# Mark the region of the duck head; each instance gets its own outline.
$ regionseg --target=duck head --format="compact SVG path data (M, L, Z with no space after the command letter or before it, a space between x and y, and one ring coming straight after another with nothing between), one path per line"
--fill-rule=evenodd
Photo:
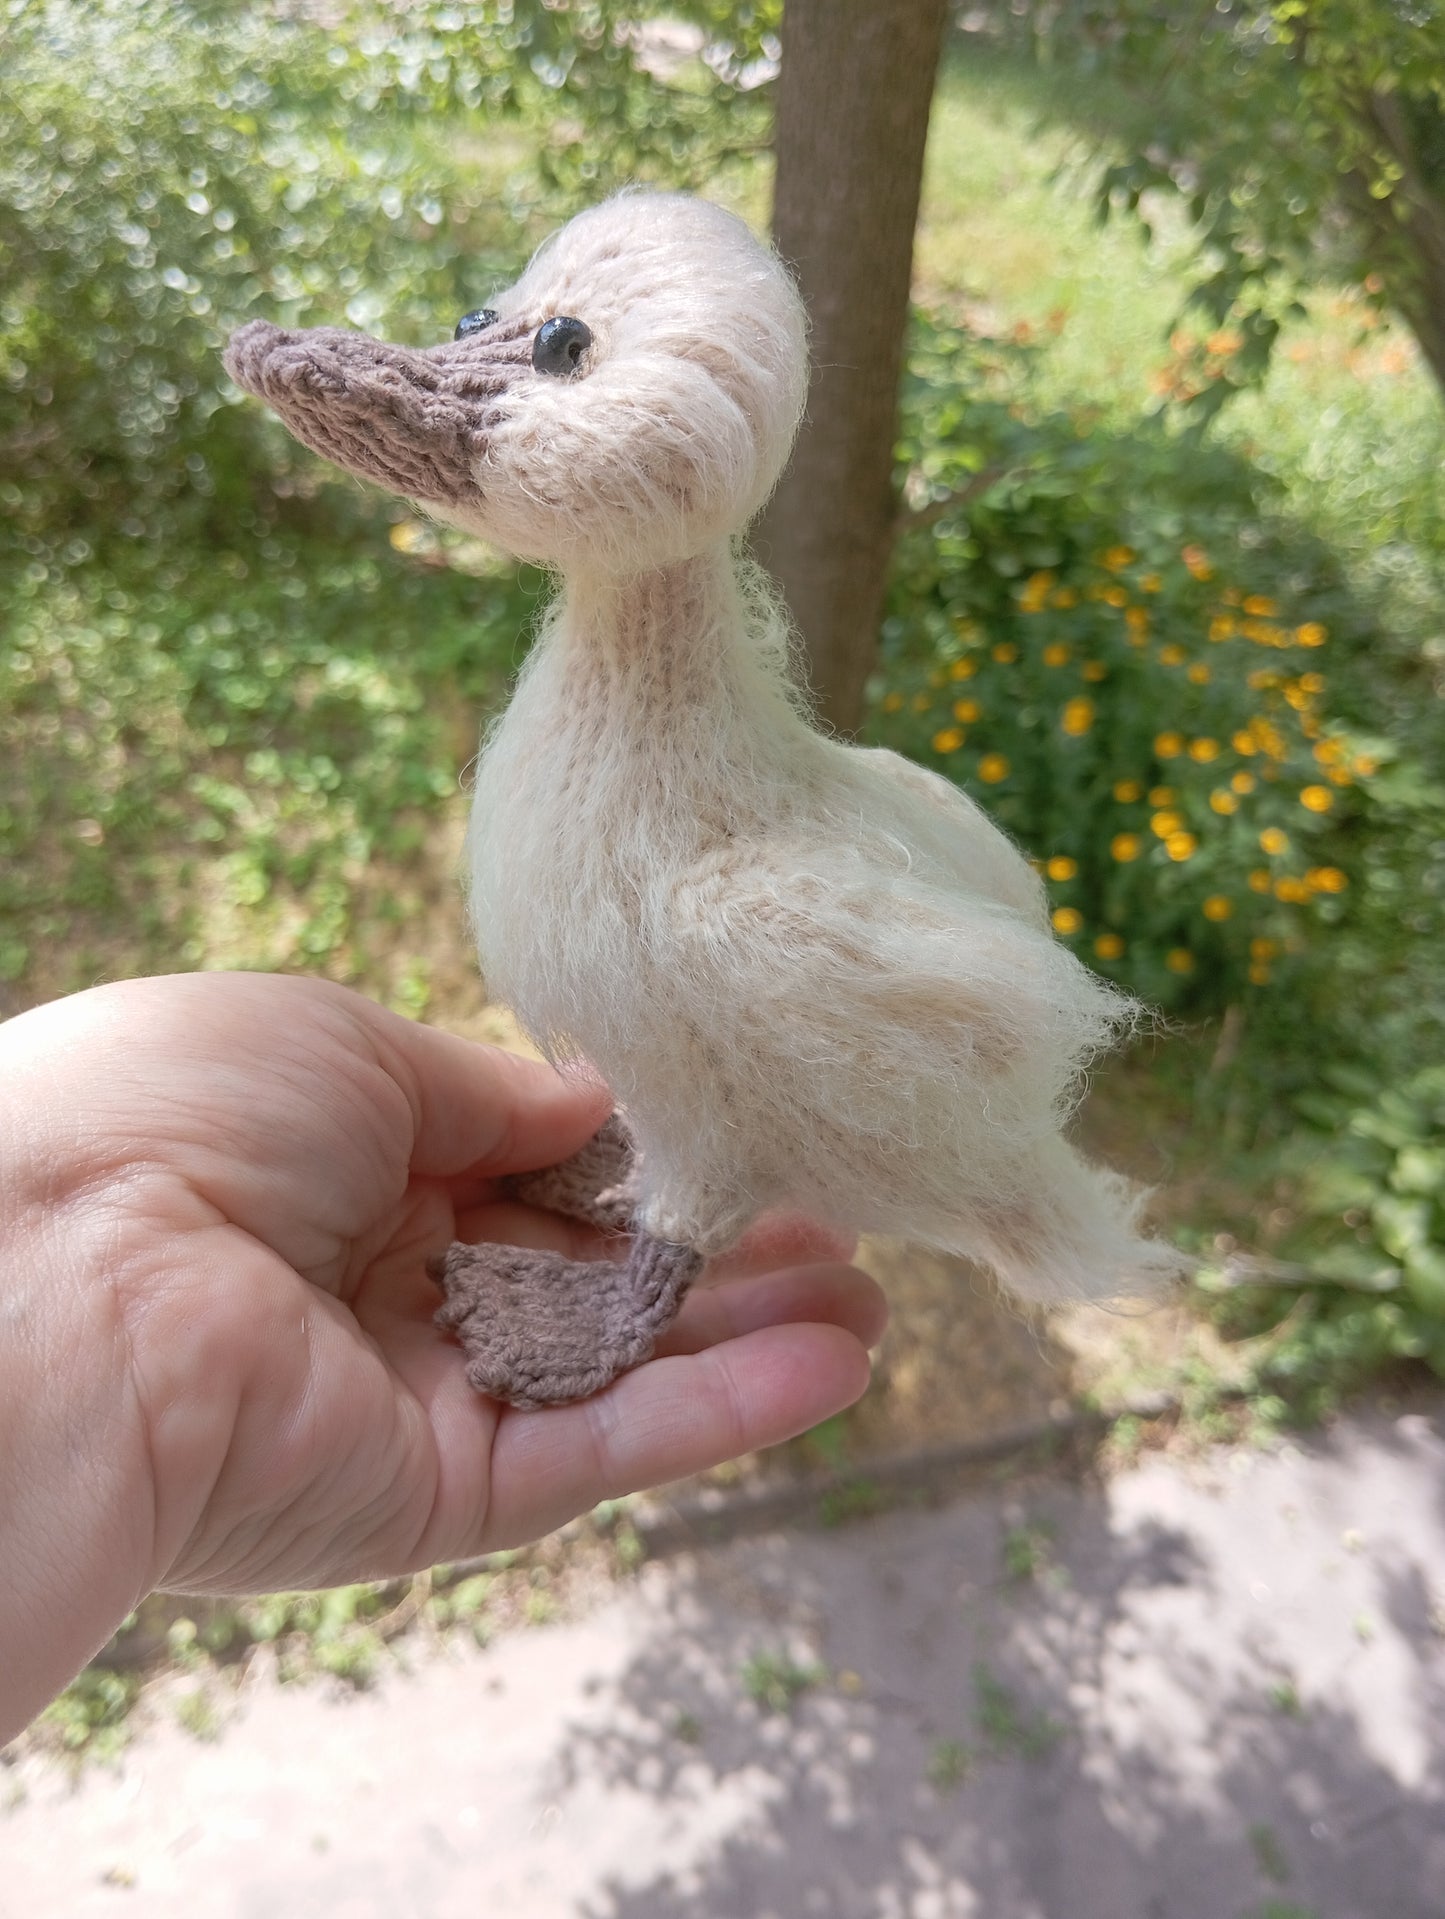
M689 196L634 191L577 216L541 248L517 283L456 324L455 337L433 347L405 348L335 327L291 331L253 320L232 337L224 362L236 384L268 402L298 439L328 459L523 558L564 569L629 572L684 559L745 526L767 498L787 458L802 410L806 384L805 320L796 289L776 257L732 214Z

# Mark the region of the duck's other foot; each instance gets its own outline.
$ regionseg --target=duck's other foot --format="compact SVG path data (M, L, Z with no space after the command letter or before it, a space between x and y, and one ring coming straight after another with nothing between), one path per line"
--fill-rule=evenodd
M435 1322L457 1335L468 1356L467 1378L479 1392L526 1410L584 1399L649 1357L704 1263L692 1249L637 1235L626 1262L576 1262L553 1252L491 1244L477 1246L457 1243L427 1265L429 1273L446 1295Z
M610 1232L627 1232L636 1209L639 1161L623 1115L615 1111L586 1145L564 1162L528 1173L510 1176L504 1183L506 1191L523 1202Z

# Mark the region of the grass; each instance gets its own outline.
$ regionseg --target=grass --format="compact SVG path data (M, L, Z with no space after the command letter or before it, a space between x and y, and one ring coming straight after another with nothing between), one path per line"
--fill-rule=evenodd
M818 1662L797 1660L785 1650L765 1647L750 1656L742 1669L742 1682L748 1697L763 1710L775 1713L787 1713L802 1694L828 1682L828 1670Z
M1061 1724L1030 1708L983 1663L974 1666L975 1717L980 1739L987 1750L999 1758L1015 1756L1029 1762L1043 1760L1054 1750L1066 1730Z

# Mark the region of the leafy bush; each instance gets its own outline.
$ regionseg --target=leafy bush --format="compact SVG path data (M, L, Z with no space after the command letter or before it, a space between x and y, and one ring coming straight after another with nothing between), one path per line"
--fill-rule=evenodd
M1091 129L1116 157L1098 177L1099 217L1124 212L1153 234L1164 208L1188 221L1193 258L1189 304L1203 315L1206 331L1228 326L1238 334L1238 352L1222 365L1202 339L1193 343L1176 392L1202 424L1239 388L1262 375L1294 292L1320 281L1355 281L1374 300L1387 299L1412 327L1437 381L1445 389L1445 327L1441 327L1441 163L1445 153L1445 77L1438 6L1400 6L1396 0L1226 0L1207 8L1140 0L1066 0L1049 7L994 7L988 26L996 39L1028 51L1048 72L1049 117Z
M329 34L300 17L168 0L51 0L12 11L0 34L0 120L15 130L0 147L0 503L33 533L67 523L138 537L172 528L183 503L231 533L252 523L256 473L292 463L256 408L237 408L218 355L228 331L258 307L282 323L332 321L446 338L457 314L490 290L498 254L496 216L483 217L485 179L407 121L389 40Z
M1351 918L1387 808L1423 782L1390 741L1369 729L1357 657L1371 633L1324 550L1268 520L1249 472L1225 452L1182 448L1160 430L1113 440L1064 415L1031 416L1026 404L1031 345L979 340L952 326L925 319L910 365L903 444L916 527L902 536L873 710L875 735L968 785L1038 861L1049 882L1055 928L1096 966L1159 1005L1202 1013L1291 988Z
M114 561L37 562L0 585L0 957L0 977L70 991L100 975L194 964L307 965L349 978L413 941L398 963L422 967L429 942L408 931L429 923L415 851L445 838L444 813L458 805L460 770L475 749L475 712L495 698L542 585L537 575L506 572L477 578L426 562L434 534L402 519L376 550L278 536L244 549L158 558L145 547ZM417 1012L424 985L419 974L393 988Z
M1225 1330L1240 1335L1275 1332L1259 1363L1265 1382L1293 1387L1296 1397L1361 1377L1392 1358L1418 1358L1445 1378L1445 1068L1437 1064L1382 1088L1375 1073L1339 1066L1325 1068L1322 1089L1295 1102L1306 1123L1281 1158L1280 1169L1293 1184L1292 1219L1264 1276L1273 1283L1250 1286L1251 1263L1204 1280L1218 1295L1214 1313Z

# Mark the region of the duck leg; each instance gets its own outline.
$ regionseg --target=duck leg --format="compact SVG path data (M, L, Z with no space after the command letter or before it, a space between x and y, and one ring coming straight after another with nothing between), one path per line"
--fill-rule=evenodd
M468 1355L467 1378L479 1392L526 1410L587 1398L651 1355L658 1337L674 1317L705 1261L695 1250L637 1234L625 1261L578 1262L553 1252L507 1246L454 1244L427 1268L446 1296L436 1323L457 1335Z
M468 1354L468 1379L477 1390L525 1409L585 1398L649 1356L704 1262L693 1250L638 1234L625 1261L573 1261L557 1253L499 1245L455 1244L427 1268L446 1296L436 1323L457 1335ZM558 1165L508 1178L504 1190L521 1201L610 1232L626 1234L635 1212L639 1161L624 1119L615 1112L580 1151Z
M635 1207L639 1162L626 1121L615 1111L586 1145L568 1159L556 1165L505 1179L505 1192L523 1202L611 1232L624 1233L629 1229Z

